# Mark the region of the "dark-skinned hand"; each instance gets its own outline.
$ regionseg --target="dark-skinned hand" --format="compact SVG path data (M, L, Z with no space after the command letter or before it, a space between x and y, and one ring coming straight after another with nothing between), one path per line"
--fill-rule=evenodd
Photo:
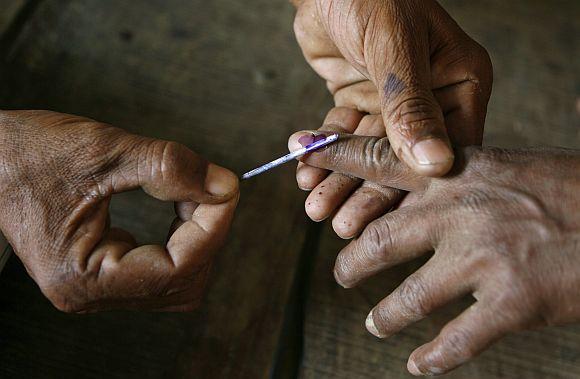
M383 1L361 0L294 0L298 10L295 22L295 32L306 59L316 72L323 78L334 97L337 108L330 111L321 130L327 130L379 137L388 136L398 157L416 172L428 176L441 176L449 170L453 162L453 153L449 146L481 145L487 105L491 92L493 77L491 63L487 52L464 32L435 0L393 0ZM338 173L333 173L299 163L297 174L298 187L312 192L306 203L306 213L317 222L332 216L344 202L368 205L364 213L359 212L359 219L373 219L399 201L402 195L401 191L367 182ZM340 237L349 238L357 234L357 223L347 223L339 216L333 220L333 227Z
M187 311L196 307L201 298L213 255L225 239L239 196L237 177L230 171L210 163L178 143L141 137L99 122L75 116L43 111L11 111L0 113L0 227L29 273L46 296L58 309L69 312L91 312L118 308L172 311ZM170 228L167 244L138 246L132 235L123 230L110 227L108 209L112 195L138 188L159 200L175 202L177 217Z
M580 151L560 149L532 149L506 150L474 147L457 149L455 166L448 176L441 178L428 178L414 173L398 160L387 139L343 135L337 143L303 158L308 165L341 173L410 192L398 208L369 223L360 236L348 244L338 255L334 271L337 282L349 289L372 275L425 254L433 254L426 264L410 276L396 289L371 310L366 321L366 328L377 337L386 338L426 316L436 309L471 293L476 301L458 317L448 323L434 340L416 349L409 358L408 370L415 375L429 375L445 373L468 361L507 333L525 329L580 321L580 157ZM300 132L290 137L289 146L293 151L301 146L298 140L310 133Z

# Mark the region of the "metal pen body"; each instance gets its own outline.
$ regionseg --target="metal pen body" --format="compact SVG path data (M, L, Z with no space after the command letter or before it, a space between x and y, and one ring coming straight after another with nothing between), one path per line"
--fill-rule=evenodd
M291 161L310 152L314 151L330 144L338 140L339 136L338 134L333 134L328 136L324 139L313 143L295 151L285 155L261 166L242 175L242 180L248 179L255 176L263 173L271 169Z

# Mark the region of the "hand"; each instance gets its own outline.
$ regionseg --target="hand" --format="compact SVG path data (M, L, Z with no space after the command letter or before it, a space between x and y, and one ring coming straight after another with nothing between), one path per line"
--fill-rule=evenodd
M367 329L377 337L384 338L423 318L436 309L467 294L472 294L477 301L455 319L448 323L434 340L420 347L410 355L408 370L415 375L442 374L464 363L509 332L535 327L580 321L580 152L562 149L510 150L472 148L458 149L455 167L449 176L444 178L426 178L411 172L397 159L387 140L344 135L337 143L304 158L304 162L312 166L352 175L387 186L412 191L398 209L370 223L361 235L342 250L337 258L334 271L337 282L348 288L356 286L363 280L378 272L434 251L429 261L405 281L370 312L366 322ZM289 141L292 150L299 146L298 139L306 133L296 133Z
M236 176L228 170L210 163L180 144L133 135L111 126L80 117L43 111L0 112L0 227L30 274L47 297L58 309L69 312L89 312L117 308L183 311L195 308L200 301L213 253L224 240L238 200L238 184ZM166 246L139 246L128 232L110 227L108 209L112 195L139 188L158 199L175 202L177 217L170 230Z
M488 54L483 48L463 32L450 16L433 0L389 0L380 2L368 0L297 0L298 10L295 22L295 32L306 59L316 72L325 79L338 107L354 108L369 115L362 115L364 125L372 122L363 119L382 115L387 135L397 156L417 173L428 176L440 176L448 172L453 163L453 154L450 145L475 145L481 143L486 110L492 87L492 68Z
M349 239L359 234L368 223L386 212L401 200L406 192L336 172L328 173L328 171L299 162L296 176L300 188L311 191L305 202L305 209L308 216L313 220L319 222L332 216L332 226L339 237ZM326 117L323 126L315 133L323 133L327 131L338 132L368 136L385 136L383 123L379 115L365 116L360 112L350 108L338 107L331 110ZM301 137L300 143L304 146L314 142L314 133Z

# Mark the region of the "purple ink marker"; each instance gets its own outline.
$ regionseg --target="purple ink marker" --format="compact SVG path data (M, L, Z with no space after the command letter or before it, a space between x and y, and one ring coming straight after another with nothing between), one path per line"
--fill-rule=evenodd
M322 139L315 138L314 142L300 149L290 153L261 166L242 175L242 180L248 179L252 177L263 173L271 169L291 161L304 155L310 152L312 152L328 145L338 140L339 135L335 133L327 136Z

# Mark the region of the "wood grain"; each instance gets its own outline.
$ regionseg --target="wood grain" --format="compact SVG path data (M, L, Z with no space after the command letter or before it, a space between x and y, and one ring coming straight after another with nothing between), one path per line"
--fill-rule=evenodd
M294 130L317 127L330 102L324 86L305 64L292 35L293 7L285 1L253 0L249 2L170 0L154 0L142 2L110 0L64 1L43 1L23 30L7 63L5 84L0 89L0 106L12 108L42 108L88 116L149 136L180 141L214 161L240 173L286 151L287 136ZM113 312L79 317L59 313L48 304L17 261L12 259L0 280L0 377L118 377L267 378L275 364L285 312L307 226L303 211L304 196L296 190L292 167L286 167L242 184L242 199L228 246L219 254L205 304L199 312L184 315ZM132 231L141 242L162 242L172 217L172 205L155 202L139 192L116 197L112 205L113 223Z
M487 144L510 147L534 145L550 145L580 148L580 118L576 105L580 96L580 72L577 64L580 60L580 1L474 1L446 0L441 2L466 30L490 51L495 67L495 87L489 111L485 140ZM369 310L392 291L401 281L418 267L421 262L401 266L380 275L356 289L344 290L335 283L331 274L336 254L345 243L336 238L327 225L317 253L317 260L310 279L310 290L306 308L304 358L301 370L301 378L408 378L406 363L409 355L414 349L433 338L445 323L469 304L469 299L446 308L384 341L379 341L366 332L364 322ZM567 326L517 334L504 339L471 363L446 376L452 378L580 378L580 326Z

